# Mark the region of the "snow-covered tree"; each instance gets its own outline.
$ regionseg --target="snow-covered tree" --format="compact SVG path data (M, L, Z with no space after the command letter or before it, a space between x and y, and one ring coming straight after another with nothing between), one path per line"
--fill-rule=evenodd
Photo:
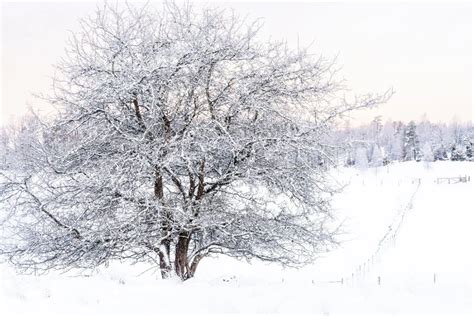
M31 168L36 165L36 161L41 155L37 146L42 139L41 128L41 124L36 117L34 113L29 113L16 120L11 122L2 128L1 135L3 151L3 165L2 169L10 169L19 170Z
M369 164L367 156L367 152L366 148L362 147L358 147L356 150L355 161L355 166L360 170L365 170L368 168L368 164Z
M393 140L393 141L389 143L392 144L388 147L390 148L390 152L389 156L392 161L396 160L400 161L404 159L404 150L405 140L403 136L404 134L405 126L406 125L401 122L398 121L393 123L394 128L395 132Z
M428 119L426 114L424 115L423 115L420 121L416 126L416 133L420 144L420 148L423 148L425 143L431 142L433 139L433 125Z
M420 153L418 136L416 132L416 124L414 121L410 121L406 127L405 126L403 137L404 135L403 158L405 161L410 160L420 160Z
M450 159L453 161L462 161L466 160L466 154L465 149L461 146L457 144L454 144L451 148L451 152Z
M3 228L16 236L11 243L4 242L0 247L0 254L23 269L62 269L94 267L114 259L149 260L158 262L163 278L174 273L183 280L193 276L201 259L215 253L241 258L256 258L289 266L298 266L311 262L334 243L334 232L328 225L331 213L329 197L332 190L326 178L326 168L319 161L331 162L331 151L322 140L329 131L330 123L348 111L373 106L386 101L390 93L379 96L367 95L350 102L337 96L342 87L335 79L333 61L315 57L304 50L292 50L283 42L258 42L256 37L261 25L257 23L247 23L235 15L216 9L206 9L200 12L168 2L161 11L151 11L150 7L99 10L95 16L82 22L83 30L74 34L54 85L56 94L48 98L60 111L51 122L43 122L42 141L24 155L28 168L19 172L2 174L1 200L3 208L12 210Z
M465 147L465 151L466 159L469 160L473 160L474 156L473 153L473 149L474 143L470 139L466 137L464 141Z
M369 135L370 139L373 139L375 144L380 147L380 141L381 133L383 129L382 121L382 117L380 116L376 116L372 121L369 126Z
M0 128L0 169L6 169L8 165L7 160L8 162L8 157L10 153L10 149L9 145L10 141L10 137L5 127L1 127L3 128Z
M375 145L373 148L372 155L370 163L371 166L377 167L382 165L384 160L384 159L382 151L379 146Z
M431 145L429 143L425 143L422 148L422 159L426 168L429 168L432 161L433 162L435 160Z
M422 157L423 161L431 162L434 161L434 156L431 145L427 143L426 142L423 146L422 151Z
M394 160L399 158L395 158L395 153L394 155L395 148L397 144L396 144L395 140L399 138L396 137L396 130L395 130L393 121L389 120L387 120L384 124L381 131L380 140L380 144L383 149L384 147L384 151L385 153L384 158L387 163L391 160Z

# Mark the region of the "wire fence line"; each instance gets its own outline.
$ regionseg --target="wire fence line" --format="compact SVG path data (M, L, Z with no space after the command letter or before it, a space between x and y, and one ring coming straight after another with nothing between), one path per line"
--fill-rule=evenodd
M355 282L359 278L364 276L368 273L371 272L375 262L379 262L384 251L390 247L394 247L402 225L405 221L406 216L413 207L414 200L421 186L422 182L422 178L410 178L412 179L398 180L398 187L403 182L408 181L416 186L409 198L407 203L397 211L392 221L382 238L378 242L376 250L364 261L355 268L350 274L340 278L339 280L333 280L317 283L328 283L349 284ZM471 182L470 176L465 175L465 176L437 178L433 181L438 184L446 183L451 184ZM379 275L374 276L374 280L379 286L383 282L382 277ZM438 280L438 274L433 271L432 278L432 283L436 284ZM384 180L380 180L380 185L384 184ZM364 180L361 184L365 185Z
M411 182L416 185L416 187L409 197L408 202L404 204L404 206L399 209L384 235L378 242L376 250L364 261L355 268L352 273L343 277L339 280L334 281L330 281L327 283L341 283L341 284L353 282L358 277L362 276L371 271L375 261L379 261L383 251L389 247L394 246L401 227L405 220L406 215L413 207L413 201L421 186L421 178L417 178ZM379 275L376 282L380 285L381 279Z

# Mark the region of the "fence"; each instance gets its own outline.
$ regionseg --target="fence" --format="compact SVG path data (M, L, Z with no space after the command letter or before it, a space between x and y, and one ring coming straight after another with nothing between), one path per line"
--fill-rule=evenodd
M355 268L352 273L338 280L323 282L324 283L331 283L348 284L354 281L355 278L369 272L375 261L379 261L383 250L390 246L394 245L402 224L404 222L407 212L412 209L414 197L418 192L422 182L420 178L414 178L409 180L412 184L416 184L416 187L405 206L400 209L395 216L391 224L384 235L380 240L374 253L366 260ZM435 181L437 184L446 183L450 184L470 182L470 176L466 175L465 176L437 178ZM373 280L379 285L383 284L383 277L379 275ZM436 272L432 274L432 279L429 275L426 277L431 278L433 284L436 284L438 276ZM400 180L397 184L400 185ZM314 280L311 281L314 285Z
M446 183L450 184L463 183L470 182L470 176L464 175L466 176L451 177L447 177L437 178L436 182L437 184Z
M431 275L432 274L425 274L426 278L427 282L431 282L435 285L437 283L438 279L438 275L436 272ZM343 285L346 283L347 284L349 283L349 279L340 278L342 279L334 281L320 282L321 283L329 283L329 284L333 283ZM378 275L375 275L373 281L379 286L383 285L383 280L382 276ZM316 284L314 280L312 280L312 285Z
M412 183L417 185L405 206L400 209L395 216L392 222L388 227L387 231L378 243L377 248L371 256L366 260L362 263L358 265L356 269L349 275L340 279L340 280L329 282L332 283L339 283L343 284L346 283L353 282L356 277L364 274L370 270L376 260L378 261L383 250L389 246L394 245L397 236L400 230L401 226L405 219L407 212L412 209L413 205L413 200L419 189L421 185L421 179L413 179ZM380 275L377 278L377 283L380 285L382 281ZM434 280L436 280L436 276L434 276Z

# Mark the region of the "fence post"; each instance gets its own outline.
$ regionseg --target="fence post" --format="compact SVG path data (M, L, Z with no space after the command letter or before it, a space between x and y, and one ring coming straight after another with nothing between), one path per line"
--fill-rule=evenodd
M378 285L381 285L381 278L379 275L377 278Z
M436 284L436 273L434 273L433 276L433 283Z

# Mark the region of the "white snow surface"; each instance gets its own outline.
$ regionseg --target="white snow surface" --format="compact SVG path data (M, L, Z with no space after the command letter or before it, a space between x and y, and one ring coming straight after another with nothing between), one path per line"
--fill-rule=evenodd
M323 255L314 265L296 270L256 261L249 263L225 257L203 259L195 278L183 283L177 280L161 280L158 269L142 265L131 266L126 263L115 263L97 270L88 277L78 276L78 272L54 273L38 276L17 275L8 265L0 265L0 315L144 315L230 313L256 314L261 313L335 315L359 314L396 315L472 315L472 230L474 162L437 162L427 165L422 162L404 162L362 171L352 168L340 168L331 172L334 179L347 185L343 192L333 197L337 220L344 223L340 247ZM471 182L453 184L435 182L438 177L455 177L464 175L471 176Z

